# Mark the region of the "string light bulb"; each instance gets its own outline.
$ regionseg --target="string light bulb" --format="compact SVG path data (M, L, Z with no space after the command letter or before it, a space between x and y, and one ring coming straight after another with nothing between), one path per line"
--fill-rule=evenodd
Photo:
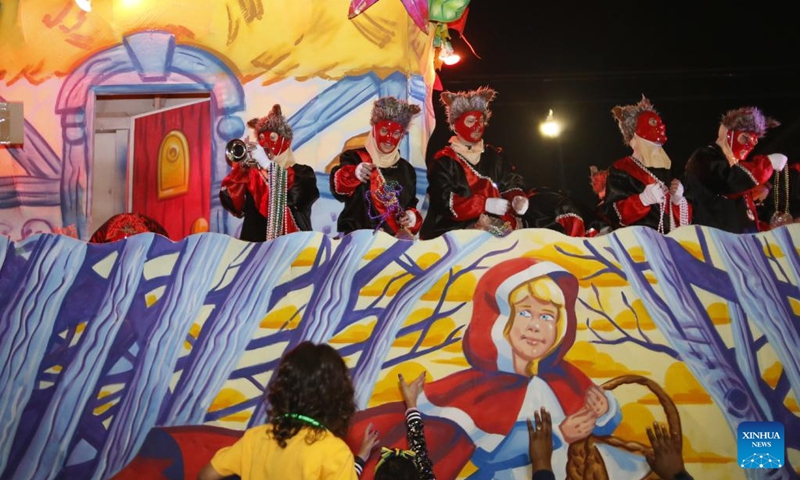
M555 138L559 136L562 128L560 123L554 118L554 114L552 109L550 109L546 119L543 123L540 124L540 131L545 137Z
M75 0L76 5L82 10L86 12L91 12L92 8L91 0Z

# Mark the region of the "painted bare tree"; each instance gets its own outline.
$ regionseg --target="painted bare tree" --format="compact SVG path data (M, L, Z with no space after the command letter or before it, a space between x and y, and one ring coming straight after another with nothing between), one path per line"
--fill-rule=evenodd
M479 245L485 242L491 236L488 232L473 231L463 245L459 244L457 237L445 233L444 238L447 248L443 256L423 272L417 265L409 265L406 271L416 273L411 280L405 283L394 296L383 311L373 312L369 309L365 312L353 312L353 319L366 314L376 316L378 320L375 328L362 347L362 351L354 371L354 381L356 389L356 403L359 408L365 408L371 395L392 345L396 339L403 324L422 295L433 287L442 276L448 275L448 286L462 275L488 267L481 266L481 262L514 249L514 245L502 250L490 252L482 256L456 273L452 272L452 268ZM442 348L458 340L456 335L460 327L449 334L443 343L434 348ZM441 312L438 308L433 314L421 322L429 328L440 316ZM404 358L409 359L429 353L415 348L412 354Z
M153 426L202 423L253 410L255 422L263 412L261 395L284 347L304 340L327 341L359 321L376 318L373 336L339 349L345 355L358 355L355 374L360 404L365 404L382 369L414 359L457 341L462 327L455 327L439 345L423 345L426 334L438 320L448 317L467 305L445 303L448 290L465 274L482 270L494 255L513 253L521 247L514 243L494 244L481 232L462 232L434 247L443 256L423 269L411 248L422 248L418 242L391 241L375 258L364 259L376 244L370 231L335 243L317 232L294 235L254 246L217 234L194 236L177 243L150 235L112 244L94 247L65 237L42 235L18 245L0 237L0 413L4 422L0 473L29 478L100 478L109 476L129 461ZM800 379L798 328L800 322L789 300L799 298L800 263L791 229L780 229L765 235L731 237L704 229L695 230L701 254L693 254L675 240L645 229L585 241L586 256L562 253L599 266L595 275L612 274L625 279L667 341L657 345L640 329L617 328L616 335L594 333L599 343L633 343L685 362L722 410L733 430L743 420L777 420L786 425L788 447L798 448L799 419L784 405L790 392L797 396ZM725 345L694 290L708 291L727 301L734 346ZM246 382L259 393L226 409L208 412L225 382ZM428 317L412 325L402 326L421 296L444 278L444 292ZM286 295L301 299L279 328L255 336L263 319ZM756 354L769 345L784 367L775 387L766 384ZM389 348L396 338L418 332L418 341L405 353L389 359ZM316 247L317 254L305 271L289 271L302 251ZM789 467L778 471L750 470L754 478L798 478ZM361 290L382 281L383 290L367 301ZM628 254L630 247L643 247L645 261ZM153 274L148 265L170 265L169 271ZM603 306L591 307L595 315L605 315ZM259 359L253 364L239 364L244 357ZM467 255L478 254L459 270Z
M592 254L581 258L600 262L602 268L591 277L611 272L625 279L643 303L649 316L668 341L669 346L655 343L639 328L632 334L621 327L601 309L594 309L585 300L583 304L596 314L601 314L616 327L617 337L603 336L593 330L597 343L614 344L629 342L684 362L720 408L735 436L739 423L746 421L781 421L788 431L800 431L800 420L783 404L797 366L797 329L798 317L786 308L789 292L796 294L797 287L788 282L788 277L777 279L764 254L768 236L743 235L736 236L707 229L695 228L706 262L699 261L676 241L645 227L632 227L634 244L626 245L618 232L609 236L611 246L605 251L597 250L589 241L583 244ZM693 287L698 287L728 300L734 337L734 348L728 348L716 329ZM768 343L772 346L785 366L777 387L773 389L763 380L756 357L757 351ZM785 468L778 470L746 469L749 478L770 479L799 478L787 460ZM724 258L725 271L716 267L711 263L705 232L709 232L717 251ZM646 261L638 262L629 254L630 247L642 247ZM771 332L755 340L747 321L757 324L762 332ZM790 434L785 441L788 448L800 448L800 437ZM797 265L797 250L786 251L787 240L783 238L784 252ZM657 288L644 275L650 270L657 280ZM582 257L572 253L564 252L567 256ZM629 300L623 296L623 302L629 305ZM742 270L745 265L750 266L747 272Z

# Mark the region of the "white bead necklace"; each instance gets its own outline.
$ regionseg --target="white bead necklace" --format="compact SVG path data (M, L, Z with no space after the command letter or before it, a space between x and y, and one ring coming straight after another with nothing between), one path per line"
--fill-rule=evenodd
M665 195L663 200L659 204L659 220L657 229L659 233L665 234L664 225L664 214L667 210L669 215L670 229L674 228L674 220L671 209L667 209L667 197ZM665 184L646 167L637 157L630 155L630 157L638 167L639 167L659 185L663 188L666 188Z
M259 170L263 179L267 185L269 193L268 196L268 212L266 230L266 240L271 240L276 238L286 232L286 225L285 210L287 199L287 170L272 162L267 175L262 168Z

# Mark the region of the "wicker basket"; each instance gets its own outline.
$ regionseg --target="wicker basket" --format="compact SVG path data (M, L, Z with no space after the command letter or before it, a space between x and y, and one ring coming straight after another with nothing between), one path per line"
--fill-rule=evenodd
M610 480L609 476L601 455L596 446L597 443L602 443L626 450L630 452L644 455L653 453L651 447L638 442L627 441L611 436L595 436L591 435L585 439L571 443L568 450L567 473L567 480ZM656 395L665 413L670 432L677 433L682 438L679 413L675 405L660 385L650 379L637 375L625 375L608 381L601 386L607 390L612 390L621 385L630 384L637 384L645 386ZM658 479L656 475L651 472L642 478L646 479Z

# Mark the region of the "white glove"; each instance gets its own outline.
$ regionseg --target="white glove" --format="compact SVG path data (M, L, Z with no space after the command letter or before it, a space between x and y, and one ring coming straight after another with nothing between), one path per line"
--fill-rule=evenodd
M785 167L788 161L788 157L786 155L777 153L772 154L766 155L775 171L782 171Z
M485 202L485 211L492 214L500 216L505 215L509 207L509 203L508 200L501 198L487 198Z
M356 168L355 173L356 177L363 183L367 183L369 181L371 173L374 168L374 164L363 162L358 164Z
M411 229L415 226L417 221L416 216L411 210L406 210L401 215L399 219L399 224L403 227Z
M525 214L528 209L529 205L529 201L527 197L521 196L515 196L512 200L511 204L514 211L520 216Z
M675 205L679 205L684 197L684 191L685 191L684 187L680 181L676 179L674 179L671 184L670 193L671 199L671 203Z
M251 150L251 156L257 163L262 169L267 169L271 163L264 149L257 144L256 147Z
M646 185L644 191L639 194L639 197L643 204L646 205L659 204L665 200L665 194L664 190L661 185L656 183Z

